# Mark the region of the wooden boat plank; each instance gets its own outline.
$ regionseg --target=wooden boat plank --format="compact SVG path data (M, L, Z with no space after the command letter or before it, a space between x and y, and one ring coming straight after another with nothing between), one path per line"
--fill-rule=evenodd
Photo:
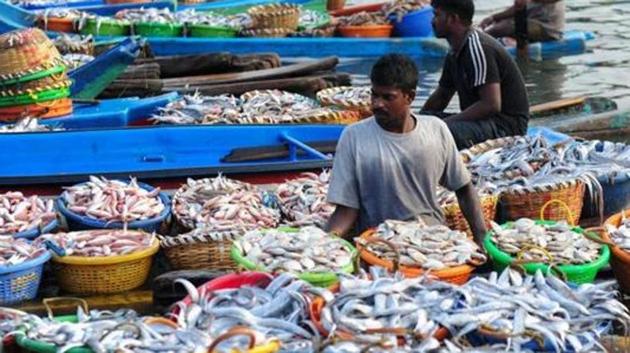
M540 104L534 105L530 107L530 113L535 114L548 113L554 110L565 108L578 105L584 103L586 96L582 96L580 97L565 98L563 99L557 100Z

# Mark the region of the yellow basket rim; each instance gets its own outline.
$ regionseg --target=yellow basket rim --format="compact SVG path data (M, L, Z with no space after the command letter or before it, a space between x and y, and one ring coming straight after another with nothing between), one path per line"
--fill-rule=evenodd
M53 254L53 261L59 263L74 265L109 265L137 260L153 255L159 251L160 245L159 239L155 238L152 243L151 246L146 249L136 252L130 254L114 256L93 257L79 256L65 256L61 257Z

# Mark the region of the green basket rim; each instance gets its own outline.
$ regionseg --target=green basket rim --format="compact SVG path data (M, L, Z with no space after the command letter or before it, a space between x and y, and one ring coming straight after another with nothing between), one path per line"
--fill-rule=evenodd
M172 23L151 22L137 22L133 23L134 28L135 27L141 26L142 27L165 28L171 29L173 28L177 28L179 29L184 27L184 25L185 24L172 22Z
M28 338L23 329L20 330L23 332L15 334L17 345L30 351L37 353L57 353L58 347L51 343L35 340ZM55 317L54 319L60 322L77 322L77 315L64 315ZM66 352L68 353L94 353L89 347L83 346L85 347L78 347L72 348Z
M19 105L24 105L40 103L46 101L54 100L59 99L66 98L70 96L70 90L69 86L64 88L48 90L31 94L26 94L9 97L0 97L0 107L9 107ZM34 95L37 98L33 98Z
M557 266L559 270L563 272L567 275L579 275L585 272L597 272L608 263L610 256L610 251L608 246L602 245L599 258L589 263L577 265L566 264ZM484 247L493 261L502 266L507 266L516 260L509 254L499 249L494 243L491 238L491 231L488 231L484 240ZM542 263L533 263L522 265L527 272L534 272L539 269L545 273L549 273L549 264ZM556 221L547 221L537 220L535 224L549 225L556 224ZM571 230L580 234L584 234L584 229L578 226L574 226ZM500 226L504 228L513 226L514 222L506 222Z
M331 24L332 19L330 15L326 12L327 13L322 12L325 16L325 18L319 21L309 25L305 25L299 24L297 28L299 30L314 29L327 25Z
M337 282L337 275L332 272L303 272L298 275L300 279L313 284L318 284L321 286L327 286ZM253 270L263 272L268 272L267 270L245 258L240 252L234 244L232 244L230 252L231 258L239 265L243 266L248 270ZM354 260L358 254L356 248L350 243L344 239L339 238L346 248L350 250L351 255L351 259L350 263L341 268L341 271L347 273L352 273L354 270ZM298 228L282 226L275 229L282 231L298 233L299 229Z
M111 26L123 27L130 26L131 22L127 20L119 19L105 18L100 20L102 26L103 24ZM93 24L96 25L98 21L99 20L94 18L90 18L85 21L86 25L91 24L89 25Z
M25 75L18 78L0 81L0 87L22 83L31 81L47 77L53 75L57 74L62 73L66 70L66 66L62 65L58 65L48 69L42 70L34 73Z
M233 31L236 33L240 32L238 28L227 26L219 26L203 24L190 24L186 26L189 28L187 29L208 29L229 31Z

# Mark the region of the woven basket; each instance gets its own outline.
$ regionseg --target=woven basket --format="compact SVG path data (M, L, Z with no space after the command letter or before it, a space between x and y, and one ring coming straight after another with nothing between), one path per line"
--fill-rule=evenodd
M522 191L506 190L501 193L500 200L498 206L498 212L502 222L524 218L537 219L542 216L546 220L569 220L569 224L578 224L580 219L584 196L585 186L583 182L577 179L551 185L533 186L531 191Z
M354 87L343 86L339 87L335 87L324 89L318 92L316 96L318 101L324 106L335 106L343 109L357 111L362 119L366 118L372 115L371 106L371 102L369 101L337 99L333 97L340 92L346 90L357 89Z
M613 272L619 284L622 291L627 294L630 294L630 253L617 246L610 246L612 254L610 262ZM617 227L621 224L622 218L622 214L626 217L630 217L630 210L626 210L612 216L606 220L604 224ZM612 241L607 231L602 234L603 239L608 242L612 242Z
M298 5L292 4L285 4L278 3L274 4L253 6L248 11L248 13L252 19L253 27L254 29L275 28L281 29L282 28L294 31L297 29L299 22L300 10Z
M233 233L223 232L215 232L212 236L208 230L196 229L191 232L174 237L160 237L160 244L165 254L174 270L202 269L236 271L238 268L237 264L233 261L230 255L233 240L235 236L242 235L242 231L237 231Z
M61 289L68 292L80 294L101 294L123 292L139 287L147 280L153 256L159 249L159 242L156 238L150 248L126 255L101 257L85 257L75 256L53 257L53 269Z
M451 229L465 232L470 237L472 237L472 232L467 221L460 208L458 202L454 202L441 207L445 217L446 225ZM494 195L485 195L480 198L480 202L486 226L488 229L490 226L490 221L494 221L497 208L498 196Z
M301 118L295 120L294 123L307 123L311 124L315 123L324 124L350 124L354 123L358 121L360 116L358 112L350 110L344 110L342 111L331 111L327 113L321 113Z
M470 148L466 149L460 151L460 154L465 163L469 163L473 156L484 153L490 150L497 148L508 146L514 144L517 140L522 138L522 136L509 136L505 137L496 139L488 140L472 146Z
M285 37L290 34L295 32L294 30L286 28L263 28L259 29L254 29L242 30L240 33L241 36L246 37L251 37L272 38L280 38Z
M34 104L22 105L7 107L0 107L0 121L8 123L14 122L21 118L28 117L34 117L40 119L53 118L66 115L71 114L73 110L72 101L68 98L63 98L61 99L57 99Z
M61 57L57 49L41 30L36 28L28 28L30 29L19 30L0 35L0 81L8 80L18 78L25 75L57 66L62 62Z
M399 271L406 277L412 278L421 276L425 272L422 268L402 265L397 264L393 261L382 259L357 242L355 243L360 256L363 261L372 266L378 266L386 268L393 271ZM475 268L475 267L468 265L461 265L439 270L431 271L431 275L440 280L456 284L463 284L467 282ZM360 235L360 238L367 239L373 238L376 229L368 229ZM397 252L397 250L393 247L391 248Z

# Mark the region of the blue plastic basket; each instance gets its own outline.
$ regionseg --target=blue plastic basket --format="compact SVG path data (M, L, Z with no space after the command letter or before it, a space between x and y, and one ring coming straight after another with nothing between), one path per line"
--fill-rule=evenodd
M89 217L83 216L69 210L66 206L66 201L63 196L59 196L56 201L56 207L60 214L66 219L69 229L73 231L95 229L122 229L124 226L122 222L107 222ZM127 229L138 229L150 232L154 232L158 230L160 226L171 213L171 205L169 196L160 191L159 196L166 208L156 217L151 219L131 222L127 224ZM154 190L154 187L143 183L138 183L138 186L149 191Z
M18 238L33 239L37 237L42 234L51 233L58 227L59 223L57 219L54 219L42 228L35 228L21 232L13 234L13 238Z
M43 266L51 257L51 253L47 251L39 257L14 266L0 266L0 306L14 304L25 300L29 300L35 298L40 284Z
M432 6L426 6L421 9L406 14L399 23L394 15L389 18L394 26L394 35L398 37L428 37L433 35L432 20L434 15Z

